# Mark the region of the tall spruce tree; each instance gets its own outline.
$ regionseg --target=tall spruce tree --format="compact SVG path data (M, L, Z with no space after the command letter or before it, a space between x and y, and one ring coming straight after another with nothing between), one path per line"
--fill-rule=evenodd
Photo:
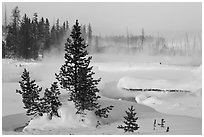
M16 93L18 93L22 95L22 100L24 104L24 109L26 109L27 110L26 115L31 116L35 116L33 117L40 115L40 117L43 113L43 108L40 103L40 95L39 95L42 89L42 88L36 85L35 80L31 80L29 74L29 73L25 68L24 71L21 77L22 77L22 81L18 82L20 83L21 90L16 90Z
M58 96L59 98L60 93L57 83L58 82L54 82L51 86L51 88L50 89L46 88L44 93L44 97L42 99L42 105L44 108L45 113L49 114L51 117L52 119L52 116L56 116L60 117L59 116L57 111L62 104L59 99Z
M91 56L86 56L89 54L88 53L85 49L87 46L81 36L81 27L78 22L78 20L76 20L76 22L71 33L71 38L68 38L66 43L65 44L65 62L60 69L60 70L59 74L56 74L56 78L59 82L62 88L63 88L71 92L70 95L69 101L73 101L77 110L77 114L80 114L85 115L85 110L91 111L95 109L97 109L101 106L95 101L101 97L96 94L100 91L97 87L98 82L99 83L100 79L94 80L96 79L93 79L94 72L92 71L92 67L90 67L90 62L92 58Z
M136 113L134 112L135 110L133 106L130 106L132 107L127 109L130 111L126 111L127 116L124 116L124 117L126 121L124 121L125 125L126 126L119 125L121 126L119 126L116 128L123 129L124 129L125 132L133 132L139 129L139 127L137 123L136 123L138 119L138 117L136 117Z

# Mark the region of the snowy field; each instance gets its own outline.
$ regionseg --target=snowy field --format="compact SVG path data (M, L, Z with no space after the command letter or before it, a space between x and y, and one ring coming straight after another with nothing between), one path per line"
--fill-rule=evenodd
M150 57L119 55L93 55L92 65L95 73L95 78L103 78L99 84L100 94L103 97L99 100L103 107L104 106L113 105L114 107L108 119L98 119L91 113L88 114L87 118L87 122L82 125L79 124L73 105L67 102L68 95L66 91L61 91L61 95L60 98L63 104L59 111L61 118L53 118L50 122L45 116L30 122L28 126L24 128L23 132L19 132L21 128L29 119L25 114L20 94L16 94L16 89L20 89L18 81L22 80L20 77L25 67L30 73L31 79L36 80L37 84L45 89L50 87L50 84L56 80L54 74L59 72L59 69L64 62L63 57L48 57L40 62L33 62L17 61L5 59L2 60L2 117L3 115L2 124L3 134L101 134L115 134L113 135L125 134L122 130L118 129L117 126L123 124L123 116L125 116L125 112L132 104L137 112L139 129L135 134L190 134L188 135L202 134L202 72L201 59L194 57L158 57L148 56ZM171 89L186 90L190 92L164 92L150 91L145 92L125 90L128 89L138 89L141 88L148 88ZM153 122L155 118L159 122L163 117L166 121L165 125L170 127L170 131L165 133L165 128L158 127L153 131ZM100 120L102 124L96 128L96 120Z

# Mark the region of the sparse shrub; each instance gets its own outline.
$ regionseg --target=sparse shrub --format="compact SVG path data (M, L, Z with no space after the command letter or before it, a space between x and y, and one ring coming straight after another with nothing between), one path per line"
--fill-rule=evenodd
M169 132L169 127L167 127L166 130L166 132Z
M158 123L159 126L164 127L165 127L164 124L165 124L165 120L163 119L161 119L161 123Z

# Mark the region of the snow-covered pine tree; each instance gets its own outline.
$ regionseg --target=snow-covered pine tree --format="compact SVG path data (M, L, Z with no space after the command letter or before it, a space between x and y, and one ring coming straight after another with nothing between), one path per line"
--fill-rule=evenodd
M92 71L92 67L90 67L90 62L92 58L91 56L87 56L88 54L86 47L89 45L86 45L82 37L81 36L81 27L76 19L76 23L73 27L73 29L70 36L65 44L65 63L60 69L60 70L59 74L56 74L56 78L59 82L62 88L66 89L66 90L70 91L70 96L69 101L73 101L77 110L77 114L80 114L85 115L85 110L91 111L95 109L100 108L100 105L96 102L100 97L100 96L96 94L100 91L97 87L98 82L99 83L100 79L93 79L93 75L96 74Z
M29 74L29 73L25 68L24 71L21 77L22 79L22 81L19 81L21 89L22 90L16 90L16 93L18 93L22 95L22 101L24 104L24 109L26 109L27 110L26 115L30 116L34 116L34 117L39 115L41 116L43 112L43 109L40 104L40 96L39 94L41 91L43 89L35 84L35 80L31 80Z
M127 116L124 116L124 117L126 121L124 121L125 125L126 126L119 125L121 126L119 126L116 128L124 129L125 132L133 132L139 129L139 127L137 123L135 122L138 120L138 116L137 118L136 115L135 110L133 106L130 107L132 108L128 108L129 111L130 112L126 111Z
M44 97L42 99L42 105L44 108L44 112L50 115L50 118L52 118L52 116L56 116L60 117L59 116L57 111L62 104L60 101L58 97L59 97L60 93L57 83L58 82L53 82L53 84L52 84L50 89L46 88L44 93Z

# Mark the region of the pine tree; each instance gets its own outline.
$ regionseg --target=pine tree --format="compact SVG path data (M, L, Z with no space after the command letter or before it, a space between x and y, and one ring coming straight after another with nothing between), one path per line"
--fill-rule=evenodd
M45 26L45 41L44 50L49 50L50 48L50 26L49 21L46 17Z
M38 34L39 32L38 37L38 42L39 40L38 44L39 46L38 53L41 55L43 55L43 53L45 42L45 34L46 36L45 31L45 24L43 16L39 22L38 27Z
M43 16L39 22L38 27L39 35L39 39L43 41L44 40L45 30L45 24Z
M58 82L54 82L51 86L51 88L49 89L46 88L44 93L44 97L42 98L43 102L42 100L42 105L44 108L44 112L50 115L52 119L52 116L56 116L60 117L59 116L57 111L62 104L59 99L58 96L59 98L60 93L57 83Z
M66 21L66 34L70 35L70 30L68 21Z
M20 20L20 9L19 11L18 6L16 6L12 11L12 20L11 24L8 25L8 34L6 38L6 51L7 57L11 58L14 57L18 57L19 53L18 51L20 51L19 46L19 36Z
M37 59L38 57L39 46L38 42L39 38L39 34L38 23L39 25L38 21L38 17L37 13L34 13L32 21L31 25L32 23L32 45L31 49L32 53L32 58Z
M5 45L5 43L2 39L2 58L5 58L6 54Z
M26 59L31 58L30 53L31 55L31 45L32 47L31 40L31 25L30 20L27 16L26 14L25 14L21 22L21 25L19 33L20 35L20 46L19 44L20 49L19 54L20 52L20 56Z
M56 33L56 29L54 24L51 29L51 41L50 41L52 45L56 45L57 38Z
M88 45L89 45L87 50L90 52L92 52L93 47L92 46L92 31L91 24L89 23L87 32L88 34Z
M81 25L80 27L77 19L76 23L73 27L73 29L71 33L71 38L68 38L66 43L65 44L65 63L60 69L60 73L55 75L60 84L62 88L63 88L71 92L70 95L69 101L73 101L77 110L77 114L80 114L85 115L85 110L91 111L95 109L100 107L100 106L96 101L101 97L96 94L100 91L97 87L98 82L99 83L100 79L94 80L96 79L93 79L94 72L92 71L92 67L90 67L90 62L92 58L92 57L88 56L87 57L88 53L85 49L87 46L84 42L83 38L81 36Z
M63 35L67 34L66 33L66 25L64 21L62 29L63 31Z
M56 22L56 44L59 45L60 43L60 39L61 37L60 32L61 28L59 24L59 19L57 19ZM58 46L58 48L59 48L59 47Z
M84 24L81 30L82 35L81 33L83 40L84 38L85 44L86 42L86 36L87 38L86 30L86 26Z
M132 105L131 108L128 108L129 112L127 110L126 112L127 116L124 116L124 117L126 121L124 121L125 125L126 126L119 125L121 126L119 126L116 128L123 129L124 129L125 132L133 132L137 130L138 130L139 127L137 123L136 122L138 119L138 117L136 117L136 113L134 112L135 110Z
M26 115L30 116L34 116L34 117L39 115L41 116L43 112L43 107L41 107L40 102L40 95L39 95L42 89L43 88L41 88L35 84L35 80L31 80L29 74L29 73L25 68L24 71L21 77L22 77L22 81L18 82L20 83L21 90L16 90L16 93L18 93L22 95L22 100L24 104L24 109L26 109L27 110Z

